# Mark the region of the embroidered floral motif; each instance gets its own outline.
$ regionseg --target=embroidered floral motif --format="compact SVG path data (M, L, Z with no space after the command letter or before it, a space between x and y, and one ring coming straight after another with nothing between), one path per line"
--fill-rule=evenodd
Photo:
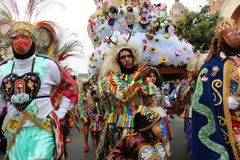
M239 82L235 80L230 80L230 91L234 96L236 94L239 84Z
M157 143L155 146L145 145L139 150L139 158L137 159L142 160L164 160L166 156L165 148L164 147L161 143Z

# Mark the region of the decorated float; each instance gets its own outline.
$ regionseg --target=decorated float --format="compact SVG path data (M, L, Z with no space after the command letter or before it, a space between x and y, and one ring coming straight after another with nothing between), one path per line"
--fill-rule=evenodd
M141 53L141 61L145 61L157 68L162 76L163 80L169 80L179 78L187 77L186 70L187 65L190 63L191 59L194 55L193 51L193 47L188 41L188 39L184 39L181 35L177 35L171 21L171 19L167 14L167 3L152 4L149 0L132 0L128 1L124 0L101 0L97 2L97 8L90 18L88 28L88 33L94 47L94 51L89 58L89 70L90 74L98 74L102 61L110 54L110 46L115 44L122 39L127 39L131 36L130 41L137 44Z

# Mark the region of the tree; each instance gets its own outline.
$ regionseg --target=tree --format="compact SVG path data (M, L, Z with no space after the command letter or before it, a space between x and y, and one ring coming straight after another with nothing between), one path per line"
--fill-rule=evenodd
M194 12L189 12L188 10L184 10L184 14L182 18L178 21L175 23L176 29L177 34L187 39L189 39L189 43L191 43L194 47L195 45L195 50L199 50L204 51L209 50L211 42L211 41L214 35L214 31L217 23L220 18L220 14L221 13L217 12L214 14L210 14L210 8L208 5L204 5L206 6L202 7L201 11L196 13Z

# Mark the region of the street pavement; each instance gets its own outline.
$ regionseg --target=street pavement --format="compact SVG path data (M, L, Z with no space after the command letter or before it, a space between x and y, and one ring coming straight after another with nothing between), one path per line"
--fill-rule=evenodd
M171 156L171 160L186 160L186 144L185 135L183 131L183 120L182 118L175 115L175 119L168 119L170 120L169 124L174 136L172 141L170 142L171 146L171 151L172 155ZM83 147L84 145L82 135L78 132L76 128L74 127L71 131L69 137L72 141L72 143L67 144L68 159L71 160L95 160L95 149L93 145L91 137L89 135L89 152L85 153L83 151ZM0 160L2 160L4 155L0 153Z

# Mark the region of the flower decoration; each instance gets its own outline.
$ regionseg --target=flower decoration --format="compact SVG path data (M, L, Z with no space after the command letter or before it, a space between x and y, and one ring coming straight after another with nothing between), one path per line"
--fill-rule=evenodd
M191 58L192 57L189 57L185 58L189 61Z
M160 38L155 38L155 42L156 40L158 43L159 39Z
M143 41L143 43L147 43L147 39L145 38L141 41Z
M110 54L106 51L102 54L106 55Z
M177 36L177 32L175 30L174 35Z
M150 49L150 52L154 52L152 53L156 52L156 48L154 47L150 47L149 51Z
M150 40L153 40L154 38L154 36L152 35L150 35Z
M140 23L141 22L141 18L138 18L137 21L137 23Z
M94 52L93 51L92 56L94 56Z
M185 44L182 48L184 51L187 50L187 46Z
M178 35L179 40L182 40L183 39L182 35Z
M90 63L93 59L91 56L89 59Z
M164 57L161 57L161 62L165 63L166 61L167 63L168 59L166 56L162 56Z
M188 43L189 39L184 39L186 43L187 41Z
M123 9L120 9L120 14L123 15L124 13Z
M182 54L183 53L179 50L176 50L175 53L176 56L181 56Z
M182 61L181 60L181 64L184 64L186 62Z
M114 27L112 26L108 29L113 30L114 30Z
M120 8L124 7L122 6L124 5L120 5Z
M149 56L147 57L145 57L146 62L151 63L152 62L152 58Z
M95 57L92 58L93 61L97 61L97 58Z
M118 37L120 34L120 32L119 31L115 31L113 34L114 37Z
M164 37L167 39L171 38L170 37L170 35L168 34L164 34Z
M145 51L147 47L147 45L144 45L143 47L143 51Z
M124 26L125 22L124 21L120 21L119 24L122 26Z
M97 50L97 53L100 54L101 52L101 50Z

